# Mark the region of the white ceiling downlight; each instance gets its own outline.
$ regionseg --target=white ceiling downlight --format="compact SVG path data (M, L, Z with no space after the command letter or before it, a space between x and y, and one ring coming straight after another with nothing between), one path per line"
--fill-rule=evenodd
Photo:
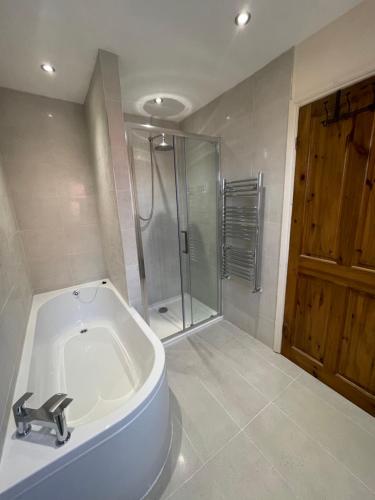
M235 24L239 26L245 26L249 22L251 18L251 14L247 11L241 11L235 18Z
M163 102L163 98L161 97L156 97L154 100L155 104L161 105Z
M41 64L41 69L46 72L50 74L51 74L55 73L56 69L55 71L54 65L53 67L50 63L45 63Z

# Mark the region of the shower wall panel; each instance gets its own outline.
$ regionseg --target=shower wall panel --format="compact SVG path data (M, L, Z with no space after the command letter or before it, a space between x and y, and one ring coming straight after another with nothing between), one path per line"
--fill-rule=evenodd
M147 284L148 299L149 305L180 295L181 291L180 282L179 254L177 216L176 191L176 184L174 166L174 151L168 151L164 152L154 151L154 176L155 198L153 217L150 222L141 222L141 228ZM133 131L133 148L135 177L139 210L140 215L147 217L151 208L151 172L149 143L147 134L137 131Z

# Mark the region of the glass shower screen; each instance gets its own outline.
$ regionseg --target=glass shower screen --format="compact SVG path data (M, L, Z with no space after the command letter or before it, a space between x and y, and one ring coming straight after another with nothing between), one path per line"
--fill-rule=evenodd
M160 338L165 338L203 322L220 313L220 278L219 255L220 248L219 235L219 150L217 140L167 132L154 128L150 130L135 128L131 131L131 149L134 190L137 215L138 253L144 270L143 285L144 302L147 309L145 317Z
M183 312L186 328L190 327L217 315L219 310L219 293L218 280L219 274L218 235L218 216L219 212L218 201L218 148L217 143L201 139L186 137L175 137L175 153L178 214L180 237L180 255L183 298Z

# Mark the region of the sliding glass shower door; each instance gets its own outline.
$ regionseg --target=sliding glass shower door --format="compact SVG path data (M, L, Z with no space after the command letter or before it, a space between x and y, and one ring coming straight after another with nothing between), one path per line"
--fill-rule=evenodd
M182 290L182 302L184 322L184 328L188 328L217 315L219 311L219 247L218 243L219 231L218 223L219 219L218 194L219 171L218 166L219 159L218 144L204 139L187 137L175 137L175 156L180 255Z

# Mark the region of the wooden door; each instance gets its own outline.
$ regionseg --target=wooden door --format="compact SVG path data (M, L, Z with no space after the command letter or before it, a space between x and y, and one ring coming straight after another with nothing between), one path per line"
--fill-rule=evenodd
M375 415L375 132L375 77L300 108L298 129L292 222L284 319L282 351L284 355L370 413Z

